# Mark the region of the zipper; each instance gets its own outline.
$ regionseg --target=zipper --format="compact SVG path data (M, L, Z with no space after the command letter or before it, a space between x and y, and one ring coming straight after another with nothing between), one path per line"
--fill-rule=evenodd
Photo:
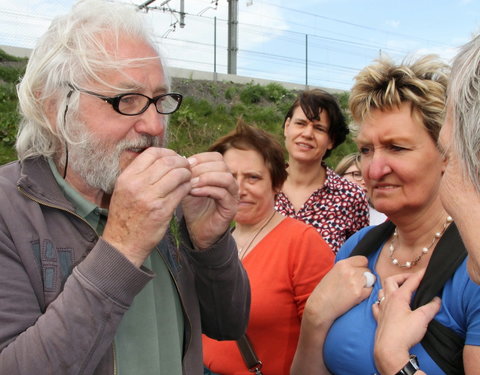
M117 375L118 374L118 370L116 360L116 352L115 341L113 340L112 344L112 348L113 366L113 375Z

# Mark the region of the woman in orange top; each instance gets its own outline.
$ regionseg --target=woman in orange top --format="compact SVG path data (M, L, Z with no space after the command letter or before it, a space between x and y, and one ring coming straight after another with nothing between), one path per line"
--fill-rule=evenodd
M240 121L232 132L221 138L211 147L209 151L217 151L224 155L225 161L239 184L239 203L233 235L238 245L239 256L248 274L251 285L251 309L247 335L258 357L263 363L262 371L264 375L288 375L299 336L301 320L305 303L312 290L333 265L333 254L330 248L314 228L302 222L282 215L274 210L275 195L281 187L287 176L281 145L269 134L257 128L247 125ZM235 341L216 341L203 336L204 363L212 372L224 375L250 374L243 360Z

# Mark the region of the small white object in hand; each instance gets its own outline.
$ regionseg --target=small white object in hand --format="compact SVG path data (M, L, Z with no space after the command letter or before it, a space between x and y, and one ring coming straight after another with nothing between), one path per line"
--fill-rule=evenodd
M365 282L364 286L365 288L369 288L373 286L375 282L376 278L374 274L368 271L365 271L363 274L365 278Z

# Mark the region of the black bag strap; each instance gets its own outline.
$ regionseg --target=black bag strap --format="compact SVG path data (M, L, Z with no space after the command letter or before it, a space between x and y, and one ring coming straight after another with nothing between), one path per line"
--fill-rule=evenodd
M446 281L450 279L463 261L467 254L456 225L452 223L447 229L437 244L428 265L424 276L415 294L411 307L414 309L429 302L442 291ZM464 373L463 362L463 355L464 339L451 329L433 319L430 323L421 344L430 356L445 373L455 375ZM367 256L376 251L393 233L395 225L388 220L368 231L352 251L350 256L359 255Z
M249 371L257 375L262 375L261 369L263 365L261 361L258 358L253 347L250 342L247 336L244 334L241 338L236 341L241 354L244 361Z
M425 275L415 295L412 305L412 310L427 303L434 297L440 295L446 282L450 279L468 254L456 226L453 222L446 231L438 243L426 269ZM463 349L465 342L464 338L460 336L454 331L435 320L432 320L429 325L426 334L421 342L424 348L439 366L443 369L445 373L454 375L459 374L464 374L463 359Z
M360 255L367 256L376 251L382 243L384 243L392 234L394 232L395 226L389 219L383 223L374 227L367 232L352 251L350 256Z

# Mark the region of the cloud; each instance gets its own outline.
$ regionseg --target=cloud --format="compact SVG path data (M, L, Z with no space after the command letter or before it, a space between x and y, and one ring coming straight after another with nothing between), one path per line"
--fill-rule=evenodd
M386 20L385 23L388 27L395 29L398 29L400 26L400 21L396 20Z
M451 63L453 59L458 52L459 48L452 48L438 47L436 48L422 48L416 51L415 52L414 54L419 56L423 56L429 54L435 54L437 55L443 60L447 63Z

